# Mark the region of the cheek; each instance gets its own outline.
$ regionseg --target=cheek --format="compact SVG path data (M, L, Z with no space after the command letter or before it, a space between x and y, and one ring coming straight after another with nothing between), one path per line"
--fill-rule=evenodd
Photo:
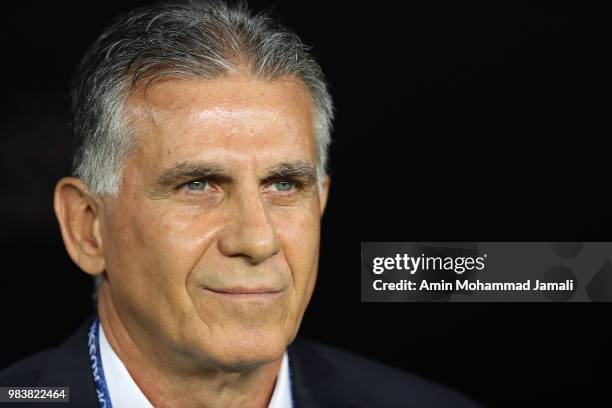
M284 254L291 270L297 290L301 296L307 295L307 292L314 283L318 265L318 255L320 235L320 218L311 212L301 211L296 211L289 214L280 215L275 218L276 229L282 244Z
M186 284L191 272L212 240L216 228L195 213L174 211L170 208L156 208L155 203L133 204L116 212L111 224L108 237L112 247L108 253L109 275L119 276L120 281L127 283L122 287L141 288L128 295L138 298L145 294L149 300L141 299L141 302L185 303L186 308L188 303Z

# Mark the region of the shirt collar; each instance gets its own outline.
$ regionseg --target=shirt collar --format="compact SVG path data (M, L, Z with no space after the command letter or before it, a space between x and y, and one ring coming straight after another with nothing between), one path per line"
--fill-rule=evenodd
M284 352L280 370L276 382L275 386L268 408L291 408L293 407L291 391L291 387L289 369L288 352Z
M113 406L119 408L125 407L142 408L153 408L152 404L147 399L133 379L125 366L112 348L105 335L102 325L100 323L100 332L99 336L101 359L109 393ZM289 374L288 352L284 352L281 366L270 402L267 408L292 408L291 380Z

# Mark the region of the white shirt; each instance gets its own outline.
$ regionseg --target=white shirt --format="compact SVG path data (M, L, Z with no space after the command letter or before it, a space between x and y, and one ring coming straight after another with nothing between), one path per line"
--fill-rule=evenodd
M139 388L124 365L110 345L105 335L102 325L100 323L100 350L103 370L111 402L114 408L153 408L153 406ZM282 361L281 366L270 402L268 408L293 408L289 373L288 356L285 351Z

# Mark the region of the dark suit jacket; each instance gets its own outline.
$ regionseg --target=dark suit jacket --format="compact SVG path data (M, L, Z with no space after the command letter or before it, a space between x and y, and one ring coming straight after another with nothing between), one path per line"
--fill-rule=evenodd
M298 339L288 348L292 392L295 408L326 407L336 408L347 407L476 407L476 405L459 394L419 378L351 354L309 341ZM87 346L87 330L91 321L89 321L57 348L41 352L25 359L0 372L0 386L69 386L70 391L70 407L97 408L98 404L90 367ZM53 403L54 408L66 404ZM24 408L26 404L14 405Z

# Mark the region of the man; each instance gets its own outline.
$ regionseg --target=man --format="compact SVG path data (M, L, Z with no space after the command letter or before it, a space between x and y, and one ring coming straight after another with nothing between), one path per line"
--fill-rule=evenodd
M245 407L470 406L469 402L454 393L373 362L306 341L294 340L315 285L318 262L320 222L329 192L329 179L325 171L333 107L320 67L295 35L263 15L252 15L244 6L230 7L222 3L193 2L140 8L114 21L87 52L76 76L73 95L76 144L74 176L60 180L55 191L55 209L68 254L82 270L98 279L97 314L60 347L31 357L2 372L0 386L69 386L71 405L81 407Z

